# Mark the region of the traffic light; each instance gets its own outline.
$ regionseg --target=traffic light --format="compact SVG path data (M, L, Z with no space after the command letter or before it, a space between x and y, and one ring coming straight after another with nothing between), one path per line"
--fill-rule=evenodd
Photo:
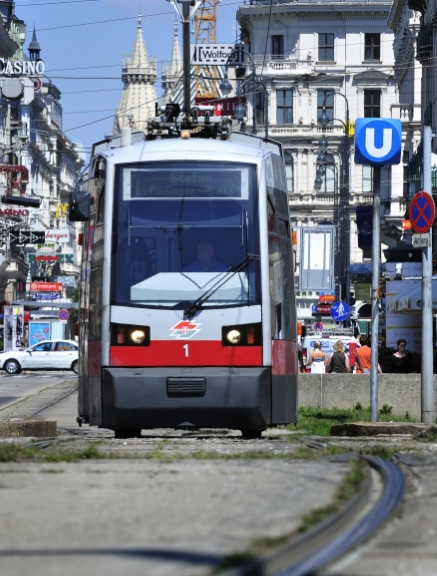
M22 206L27 207L39 208L41 203L41 197L20 196L4 195L1 198L1 202L7 204Z

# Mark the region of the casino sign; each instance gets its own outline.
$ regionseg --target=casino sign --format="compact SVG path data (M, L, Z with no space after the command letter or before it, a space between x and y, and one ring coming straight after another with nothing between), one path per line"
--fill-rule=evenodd
M45 69L45 65L42 60L34 61L30 60L28 61L24 61L18 60L13 62L8 59L4 58L0 58L0 75L9 76L39 76L44 74Z

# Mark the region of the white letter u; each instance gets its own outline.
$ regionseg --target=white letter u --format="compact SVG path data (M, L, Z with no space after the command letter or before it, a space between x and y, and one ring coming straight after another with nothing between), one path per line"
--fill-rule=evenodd
M392 128L383 128L383 143L381 148L376 148L375 143L375 128L367 128L366 131L365 146L368 154L374 158L382 158L387 155L390 151L392 147Z

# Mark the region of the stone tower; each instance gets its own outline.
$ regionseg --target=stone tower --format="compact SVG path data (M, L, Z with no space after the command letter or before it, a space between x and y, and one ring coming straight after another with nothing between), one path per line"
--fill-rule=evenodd
M183 59L179 43L178 32L178 23L175 21L174 30L174 37L171 57L171 61L162 65L161 75L162 83L162 87L164 91L163 99L164 103L172 99L172 93L178 79L179 79L183 66Z
M122 72L123 90L119 104L115 114L113 131L114 135L120 133L122 127L130 127L134 130L145 130L147 126L147 121L155 116L155 105L157 98L155 87L156 75L156 58L151 56L148 58L143 36L141 15L139 15L135 43L131 56L122 59Z

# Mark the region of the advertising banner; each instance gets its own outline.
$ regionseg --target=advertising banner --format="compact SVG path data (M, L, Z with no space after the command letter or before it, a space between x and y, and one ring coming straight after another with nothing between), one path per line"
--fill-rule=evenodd
M29 324L29 346L45 340L49 340L51 335L50 328L50 322L34 322L30 321Z
M24 346L21 340L23 338L24 320L24 307L5 307L4 322L4 351L14 351Z
M30 287L30 291L35 292L45 292L62 291L63 287L63 283L53 282L31 282Z

